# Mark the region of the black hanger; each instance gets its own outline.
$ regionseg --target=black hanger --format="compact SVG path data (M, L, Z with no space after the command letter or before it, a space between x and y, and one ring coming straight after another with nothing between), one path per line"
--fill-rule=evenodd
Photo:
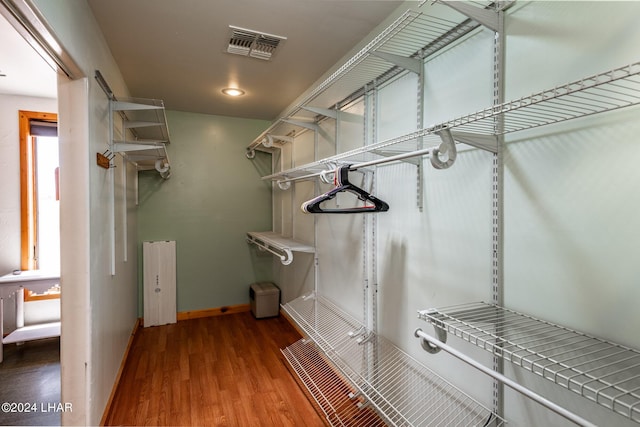
M375 197L358 187L349 182L348 176L350 165L346 165L336 169L334 181L336 187L328 192L321 195L302 204L301 209L307 213L339 213L343 214L375 212L383 212L388 211L389 205L383 201ZM324 202L335 198L337 194L345 191L353 193L362 201L371 203L364 206L350 208L332 209L323 209L320 205Z

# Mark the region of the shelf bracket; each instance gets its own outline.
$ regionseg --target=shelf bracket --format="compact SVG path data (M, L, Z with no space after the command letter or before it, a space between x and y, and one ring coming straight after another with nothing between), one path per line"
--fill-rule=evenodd
M129 143L112 143L113 152L119 153L132 151L136 151L158 149L164 149L164 144L151 144Z
M397 66L410 71L416 74L420 75L422 68L423 63L421 59L408 57L403 56L399 55L382 52L372 51L370 54L393 64Z
M344 120L342 121L358 122L363 119L361 115L351 113L335 109L315 107L309 106L302 106L301 109L329 118Z
M319 129L318 125L314 123L306 122L297 120L287 119L283 119L284 122L300 127L314 131L318 131Z
M301 109L320 115L326 117L334 119L337 119L339 111L334 109L316 107L306 106L302 106Z
M498 12L473 6L467 2L446 0L439 0L438 2L446 5L490 29L495 32L499 32L499 16Z
M498 140L497 136L493 135L484 135L465 132L451 131L451 134L454 140L496 154L498 150Z
M457 156L457 152L455 142L450 130L447 127L435 133L441 138L442 142L439 146L433 149L430 156L431 164L437 169L445 169L450 167L454 163ZM446 159L446 160L441 159L441 155Z
M275 183L277 184L279 189L284 191L288 190L291 186L291 181L287 181L279 180Z
M433 344L424 338L420 340L421 347L427 352L431 354L435 354L441 351L441 348ZM435 334L437 339L442 343L446 343L447 339L447 333L445 329L433 324ZM434 309L428 309L424 310L418 311L418 317L423 318L428 315L432 315L438 312Z
M122 101L113 101L113 111L123 111L146 110L163 110L165 106L160 106L144 104Z
M259 250L265 250L271 253L279 258L282 264L286 266L291 264L293 260L293 255L292 251L288 248L280 248L274 249L267 243L261 241L256 238L251 237L247 237L247 242L253 244L257 246ZM282 250L282 253L277 252Z

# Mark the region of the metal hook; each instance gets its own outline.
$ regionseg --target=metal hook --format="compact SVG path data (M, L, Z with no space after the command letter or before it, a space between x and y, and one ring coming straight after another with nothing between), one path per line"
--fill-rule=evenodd
M435 354L441 351L440 347L434 345L425 339L421 337L418 333L419 331L422 332L422 328L418 328L414 331L414 335L416 338L420 338L420 343L422 348L426 351L431 354ZM445 330L437 327L434 324L434 330L439 341L446 343L447 335Z
M457 153L455 141L449 129L446 128L436 133L442 139L442 143L437 147L432 150L430 160L432 165L437 169L445 169L450 167L455 162L457 155ZM441 154L446 160L440 159Z
M277 184L280 189L284 191L284 190L288 190L291 186L291 181L277 181Z

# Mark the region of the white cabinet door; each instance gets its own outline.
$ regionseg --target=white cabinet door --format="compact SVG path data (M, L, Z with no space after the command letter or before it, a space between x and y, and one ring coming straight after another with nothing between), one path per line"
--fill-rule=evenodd
M144 327L162 325L176 322L176 241L154 241L152 242L143 242L144 311Z

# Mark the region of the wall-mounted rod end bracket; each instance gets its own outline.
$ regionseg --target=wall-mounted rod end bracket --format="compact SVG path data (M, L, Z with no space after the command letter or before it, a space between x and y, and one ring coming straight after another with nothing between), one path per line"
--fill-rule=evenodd
M325 170L320 173L320 179L323 183L328 184L332 184L334 180L335 170L335 168L331 169Z
M273 147L275 142L279 142L292 143L293 141L293 137L280 135L274 135L268 134L263 138L262 138L260 142L263 146L267 148L271 148Z
M446 169L453 165L457 156L456 144L451 132L447 127L435 133L440 137L442 141L440 145L432 150L430 158L432 165L437 169Z
M414 335L416 338L420 338L420 342L422 349L431 354L435 354L441 351L441 348L431 343L427 340L419 335L418 332L422 332L422 328L418 328L414 331ZM434 324L434 330L439 341L446 343L447 334L445 330L437 327Z
M277 184L279 189L284 191L289 189L291 186L291 181L280 181L280 180L276 182Z
M255 150L251 149L247 149L246 153L245 154L248 159L254 159L255 157Z

